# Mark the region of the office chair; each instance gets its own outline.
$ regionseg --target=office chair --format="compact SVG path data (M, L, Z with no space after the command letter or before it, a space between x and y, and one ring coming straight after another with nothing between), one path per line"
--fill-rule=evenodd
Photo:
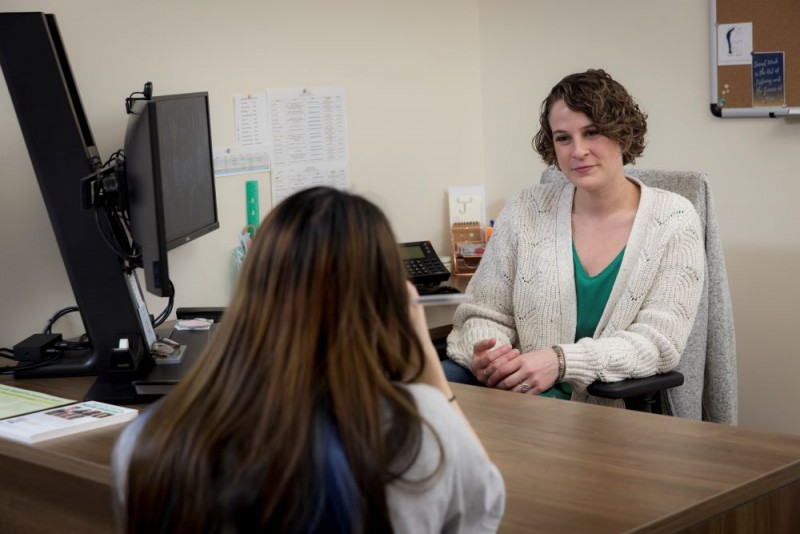
M689 171L670 171L627 168L626 174L640 180L646 185L678 193L691 201L700 218L705 236L706 250L706 277L697 316L679 364L674 372L638 379L631 379L613 383L596 382L587 388L590 395L612 399L624 399L627 408L734 425L738 422L738 400L735 341L732 308L720 237L710 188L705 173ZM567 179L557 168L549 167L542 173L541 182L546 183ZM678 387L685 383L691 387ZM691 392L703 392L699 396Z

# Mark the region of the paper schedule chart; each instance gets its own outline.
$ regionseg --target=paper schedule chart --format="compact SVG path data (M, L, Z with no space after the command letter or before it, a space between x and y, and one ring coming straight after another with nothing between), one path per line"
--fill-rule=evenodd
M348 157L346 130L346 106L343 88L313 88L296 90L271 90L267 92L271 141L273 148L272 161L274 165L296 164L304 162L335 161L346 161Z
M234 99L236 146L214 149L215 176L271 172L271 205L275 205L294 192L314 186L327 186L349 190L349 156L347 126L347 108L344 87L325 86L294 89L273 89L262 92L236 95Z
M344 190L349 189L349 177L346 168L334 162L330 163L324 162L293 165L274 166L272 173L272 201L275 205L295 192L315 186L328 186Z
M344 89L340 87L320 87L289 90L271 90L267 92L267 107L269 116L270 134L269 142L272 148L272 202L273 206L294 192L314 186L329 186L341 189L349 189L349 157L347 136L346 103Z

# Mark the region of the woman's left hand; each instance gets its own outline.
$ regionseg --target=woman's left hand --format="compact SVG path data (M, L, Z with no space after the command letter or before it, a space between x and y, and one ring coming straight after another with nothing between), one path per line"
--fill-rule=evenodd
M554 350L550 348L545 348L524 353L500 366L488 377L486 384L491 387L523 393L538 394L550 388L555 384L559 372L558 357Z

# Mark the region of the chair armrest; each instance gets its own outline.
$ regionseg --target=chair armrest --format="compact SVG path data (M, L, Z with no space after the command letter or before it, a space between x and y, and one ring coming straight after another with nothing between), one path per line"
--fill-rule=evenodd
M684 375L678 372L673 371L667 373L654 375L649 377L634 379L629 379L616 382L607 383L598 381L591 384L587 389L588 393L594 396L611 399L625 399L653 394L661 390L676 387L682 385L684 381Z

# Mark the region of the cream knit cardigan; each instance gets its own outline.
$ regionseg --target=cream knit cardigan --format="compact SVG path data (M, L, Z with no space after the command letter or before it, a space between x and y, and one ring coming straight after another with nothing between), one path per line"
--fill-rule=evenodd
M577 309L572 252L571 216L574 186L564 182L534 186L519 193L506 205L499 217L479 268L466 289L474 300L459 306L454 316L453 330L448 338L447 356L468 369L473 345L481 339L496 337L498 344L510 343L525 352L558 344L563 348L566 361L565 381L573 386L573 400L613 404L587 395L586 388L594 381L614 382L629 378L639 378L673 370L678 364L696 315L705 277L705 251L701 223L691 203L680 195L647 186L632 178L641 188L640 202L619 272L605 309L593 337L574 342Z

